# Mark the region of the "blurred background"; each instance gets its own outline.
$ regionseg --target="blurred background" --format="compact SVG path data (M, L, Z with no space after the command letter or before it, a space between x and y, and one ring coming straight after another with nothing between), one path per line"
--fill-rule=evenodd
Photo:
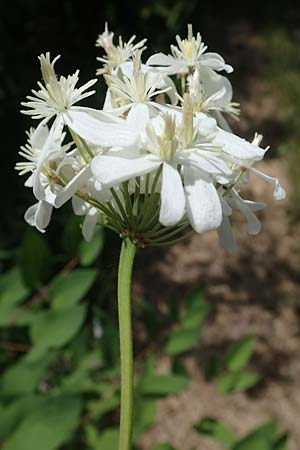
M25 132L33 123L19 112L21 103L41 78L37 56L43 52L63 55L57 66L58 73L66 75L79 68L82 84L95 76L100 53L94 42L107 21L116 38L121 34L125 42L135 33L138 40L148 37L145 61L149 53L168 50L176 34L185 37L187 23L193 23L194 32L200 31L210 51L219 52L236 69L230 77L234 90L234 100L241 103L241 121L232 124L235 132L250 140L256 131L264 135L264 146L271 145L266 161L259 165L266 173L279 178L288 195L286 201L274 203L271 189L256 178L247 192L250 199L268 202L270 207L259 215L264 227L258 237L248 236L241 218L237 215L233 221L240 249L236 256L225 255L214 231L164 250L147 249L139 252L135 275L133 308L137 379L135 431L136 448L142 450L210 450L228 448L238 450L298 450L300 446L300 322L300 226L300 6L298 1L215 2L190 0L120 1L12 0L0 9L0 51L1 197L2 209L0 233L0 443L3 450L116 450L119 400L118 336L114 286L118 261L119 238L99 228L91 244L82 242L79 219L74 217L69 205L57 211L46 234L42 236L24 224L23 213L35 201L14 169L20 146L26 142ZM103 102L104 86L100 81L96 95L89 99L88 104L98 108Z

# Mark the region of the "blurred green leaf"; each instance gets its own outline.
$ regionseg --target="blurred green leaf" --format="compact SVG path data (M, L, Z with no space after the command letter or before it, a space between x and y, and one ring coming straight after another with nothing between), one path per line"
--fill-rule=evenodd
M30 291L24 282L22 278L21 273L18 267L15 267L0 276L0 307L3 308L21 303L25 298L29 295Z
M167 443L161 443L163 444L159 444L152 449L154 450L176 450L171 444Z
M288 446L288 440L289 436L287 432L284 432L277 438L273 445L273 449L271 450L287 450Z
M224 364L227 369L231 371L238 371L245 367L252 355L254 351L255 342L255 338L252 336L247 336L232 345L228 350L225 355L224 360Z
M79 247L79 251L80 261L82 266L89 266L95 262L101 252L103 248L104 242L104 227L98 226L95 231L92 238L89 242L82 240Z
M200 327L209 314L211 310L211 305L205 302L203 290L203 286L200 284L193 289L187 296L185 303L185 313L182 324L184 328L193 328Z
M231 429L221 422L213 418L207 417L203 419L199 424L194 425L194 429L199 432L199 433L208 437L219 443L220 443L226 446L231 446L237 441L237 437L235 433Z
M150 426L152 426L156 419L157 411L157 402L155 399L139 397L135 401L135 412L133 434L135 440L141 436Z
M60 392L64 394L71 394L88 393L97 392L97 386L91 379L89 371L81 369L73 372L67 376L64 377L61 384L59 388Z
M95 281L97 276L97 270L93 269L78 269L64 275L60 275L53 280L50 286L50 295L52 298L52 307L57 310L67 308L74 305L80 301L88 292Z
M78 255L78 250L80 243L82 240L82 234L80 224L81 226L81 217L70 214L69 218L64 226L62 238L62 245L64 252L68 259L74 257Z
M215 378L219 375L222 365L222 363L221 358L220 358L216 355L211 355L208 360L207 364L205 368L205 378L208 382L209 381Z
M226 394L239 391L243 391L248 389L254 386L259 382L261 378L260 374L256 372L244 371L246 372L234 372L220 375L218 378L218 389L221 394Z
M191 350L196 344L200 336L201 332L201 328L194 328L196 329L190 328L192 329L181 329L173 331L170 335L166 344L165 349L166 353L170 355L177 355L184 352Z
M115 393L110 383L99 399L89 401L87 405L87 409L91 418L94 420L99 420L104 415L118 408L120 403L120 398L119 394Z
M74 430L78 424L79 417L81 409L81 403L79 399L75 397L57 397L49 400L39 408L25 416L21 423L5 443L2 449L5 450L56 450L64 443L69 440Z
M38 354L38 350L43 351L52 348L59 348L65 345L78 331L83 323L85 317L86 309L85 305L76 305L75 307L47 311L39 314L33 323L30 329L30 335L34 346L33 350Z
M15 430L20 421L26 416L30 414L41 406L45 402L45 398L35 395L36 396L25 395L27 396L21 397L14 401L9 403L9 405L1 408L0 415L0 439L4 439L11 434L13 430Z
M140 390L143 394L148 395L159 396L176 395L180 393L186 389L189 385L189 378L181 375L151 375L147 376L140 381Z
M118 450L119 430L116 428L107 428L106 430L102 432L95 443L95 449L93 450Z
M21 245L19 260L19 266L26 285L33 289L37 289L41 287L43 283L48 277L50 266L52 261L49 249L44 238L37 232L30 229L26 231L26 232Z
M273 440L274 440L277 427L277 422L272 420L260 426L254 430L250 432L247 436L240 440L234 445L232 450L273 450Z
M140 306L141 316L146 330L148 335L149 339L154 339L157 335L159 328L159 320L158 318L159 316L155 307L152 303L146 300L142 299L140 301Z
M30 363L24 358L20 361L6 370L0 380L1 395L5 397L15 395L30 394L35 390L41 378L45 372L48 366L53 359L54 355L49 353L40 360Z

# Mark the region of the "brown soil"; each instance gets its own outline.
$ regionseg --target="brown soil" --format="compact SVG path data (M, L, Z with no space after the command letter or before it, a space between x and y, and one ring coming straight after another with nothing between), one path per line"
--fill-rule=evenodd
M299 316L300 306L300 231L291 226L286 212L287 202L275 202L272 197L272 189L256 177L253 181L250 198L266 201L270 206L260 215L264 227L258 236L247 236L244 224L240 217L235 217L234 226L240 251L234 256L227 255L221 247L216 232L211 232L201 236L194 235L190 240L162 251L150 249L141 254L137 266L137 283L135 287L136 294L143 295L149 301L162 303L169 295L179 302L190 287L203 279L206 300L213 305L213 313L205 326L202 337L197 348L186 360L192 380L191 388L179 396L160 401L158 423L142 437L141 443L144 450L152 449L154 444L166 441L170 442L179 450L211 450L220 448L206 439L200 437L192 429L192 425L207 415L223 420L241 434L273 417L278 418L281 429L289 430L291 434L289 450L300 450L300 328ZM255 356L251 364L253 369L261 373L264 380L249 392L225 396L219 395L213 383L207 383L203 376L204 363L211 353L221 354L230 343L246 334L256 334L257 340ZM261 170L279 177L284 187L288 189L284 163L277 161L257 164ZM159 361L160 370L164 370L167 361L162 356Z

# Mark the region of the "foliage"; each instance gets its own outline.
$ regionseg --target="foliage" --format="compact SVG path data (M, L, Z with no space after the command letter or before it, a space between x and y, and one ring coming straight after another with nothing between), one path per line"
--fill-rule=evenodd
M274 421L269 421L256 428L241 438L238 437L235 432L226 425L216 419L207 417L203 419L194 427L197 432L223 445L228 450L287 450L288 441L288 437L287 433L277 434L277 423Z
M260 376L257 372L246 370L244 370L254 352L255 340L253 336L247 336L242 339L232 344L222 358L221 358L213 354L209 359L205 372L206 378L208 380L216 379L219 392L223 394L246 390L256 385L260 381Z

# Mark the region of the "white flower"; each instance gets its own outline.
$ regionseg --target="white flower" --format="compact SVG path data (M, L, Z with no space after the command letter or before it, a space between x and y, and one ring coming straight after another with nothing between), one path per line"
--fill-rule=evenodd
M21 111L37 119L43 118L47 123L52 117L56 117L54 124L57 120L61 129L63 125L67 126L82 138L95 145L101 145L105 147L109 147L116 144L120 141L130 144L135 141L135 136L127 129L126 125L119 119L104 112L89 108L73 106L75 103L93 94L96 91L84 92L98 80L91 80L80 88L75 88L78 81L78 71L73 75L66 78L61 76L58 80L55 73L54 65L58 58L57 56L51 63L49 53L40 56L41 70L44 78L45 86L39 83L40 91L32 91L35 96L27 96L28 102L22 104L30 109Z
M75 88L79 80L79 69L74 74L67 77L61 76L57 78L54 67L55 63L60 57L60 55L54 58L54 59L51 63L49 52L44 55L39 56L42 73L45 85L38 81L39 91L32 90L33 96L27 96L28 102L20 103L24 106L28 107L29 110L20 111L25 114L30 115L34 118L39 119L47 117L50 118L57 114L62 113L69 110L74 104L87 97L94 94L95 90L87 92L84 92L95 84L97 80L91 80L79 88Z
M196 118L197 125L193 126L192 111L187 110L183 116L183 123L178 123L175 116L165 115L160 115L150 121L145 130L142 140L143 153L136 157L122 157L121 153L116 156L111 154L95 157L90 165L94 175L100 182L109 186L152 172L162 166L160 221L165 226L175 225L181 220L186 212L194 229L199 233L218 227L221 222L222 214L220 201L214 185L214 180L220 176L223 179L231 175L231 171L222 158L221 149L212 143L211 121L216 122L204 116L201 118L202 124L197 123L201 120ZM178 170L178 165L182 166L182 175Z
M21 151L19 151L19 155L23 157L26 161L18 162L16 164L15 169L19 171L19 176L24 175L30 173L31 175L35 173L41 157L41 153L44 146L49 136L49 129L47 124L43 124L36 129L32 126L26 133L28 137L27 142L25 146L21 146ZM53 149L50 160L52 159L56 151L58 156L63 157L70 148L72 143L70 143L63 145L62 144L65 138L65 133L62 133L60 137L61 139L59 148ZM25 183L26 185L31 184L33 177L30 175L31 181Z
M143 50L145 49L144 45L147 39L144 39L134 44L134 41L136 37L135 35L131 37L129 41L124 43L121 36L119 38L119 45L115 46L113 42L114 33L108 31L108 25L106 21L105 26L105 31L99 35L95 46L104 48L106 55L105 57L97 57L97 60L101 62L105 65L104 68L97 70L97 76L107 72L110 73L120 65L130 60L135 54L139 50Z
M34 131L32 128L26 146L21 148L20 155L24 157L28 161L16 163L16 169L20 171L20 175L31 172L30 177L26 181L25 185L33 188L34 195L39 200L45 200L46 196L45 191L45 184L59 182L59 179L55 172L58 161L64 157L66 152L70 147L70 145L61 146L65 135L62 131L63 125L61 120L57 120L49 130L47 126L47 119L44 119Z
M170 99L173 105L177 103L177 95L176 88L172 80L163 74L151 71L149 67L141 63L141 55L139 51L133 61L128 63L122 64L116 72L110 75L106 75L105 78L109 87L107 93L104 109L105 111L117 114L123 114L130 110L134 106L142 104L147 105L150 112L156 111L161 109L161 105L155 101L157 97L166 94Z
M233 92L231 83L227 78L217 73L208 67L201 67L198 65L193 74L188 76L188 90L193 100L194 108L194 112L203 112L211 114L216 118L220 126L226 130L231 131L227 123L221 113L225 113L236 119L239 117L239 103L232 102Z
M188 38L182 40L178 35L176 36L177 46L171 45L171 55L166 55L162 53L153 54L148 60L146 64L154 66L159 70L171 75L176 74L183 74L188 73L197 65L210 67L212 69L217 71L224 70L229 73L233 71L233 68L225 63L224 59L218 53L206 53L207 47L202 41L200 33L197 33L196 39L193 35L192 26L190 23L188 26Z

